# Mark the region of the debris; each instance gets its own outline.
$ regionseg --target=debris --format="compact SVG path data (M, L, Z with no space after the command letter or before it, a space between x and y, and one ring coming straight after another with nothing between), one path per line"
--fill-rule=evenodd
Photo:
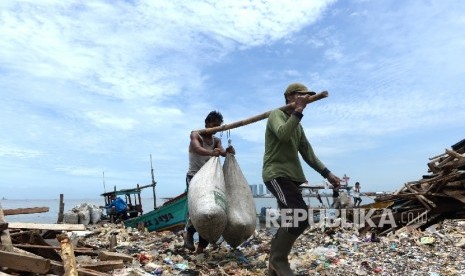
M445 220L429 230L412 229L408 231L392 233L388 236L375 236L379 241L371 242L371 233L362 236L356 228L332 228L332 230L317 228L309 228L296 242L290 254L290 262L296 275L370 275L374 274L387 275L415 274L428 275L456 275L465 273L465 256L457 246L464 244L465 220ZM81 275L135 275L254 275L266 275L272 229L258 229L251 239L236 249L232 248L225 242L207 247L204 254L197 255L183 248L182 232L141 232L133 228L126 228L121 224L101 224L99 225L89 225L87 231L96 234L77 236L77 246L73 251L77 254L77 249L96 253L88 256L76 256L77 272ZM49 275L63 275L65 266L60 262L49 260L50 264ZM114 252L105 251L109 248L109 236L116 232L117 245ZM29 234L14 233L13 246L20 241L19 236L27 238ZM22 253L15 256L17 261L27 262ZM22 271L17 268L9 268L9 271Z
M379 196L375 199L375 203L361 206L363 208L375 208L375 205L380 205L391 210L395 223L395 227L387 223L388 227L383 228L380 234L383 235L396 231L405 231L404 227L411 229L425 229L430 226L446 219L465 219L465 139L451 146L451 149L446 149L444 154L430 158L430 162L427 163L428 169L432 174L423 176L421 180L404 183L404 186L392 194ZM376 224L383 219L384 209L380 209L371 219ZM363 231L368 231L366 227Z

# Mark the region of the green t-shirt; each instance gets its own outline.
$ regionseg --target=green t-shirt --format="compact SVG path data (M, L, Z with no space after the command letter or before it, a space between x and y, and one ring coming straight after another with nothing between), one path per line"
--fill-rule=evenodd
M263 169L262 173L263 181L267 182L278 177L284 177L297 182L305 182L306 180L299 158L299 152L303 159L308 165L321 174L325 170L325 166L316 156L311 146L306 137L300 122L300 118L294 114L290 116L278 109L271 112L267 122L265 137L265 150L263 162Z

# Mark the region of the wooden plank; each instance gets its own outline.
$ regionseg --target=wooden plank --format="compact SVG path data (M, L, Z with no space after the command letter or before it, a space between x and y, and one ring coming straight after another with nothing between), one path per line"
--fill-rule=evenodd
M42 258L42 257L26 255L14 252L0 251L0 267L6 267L14 270L44 274L48 272L50 268L50 260Z
M101 251L99 254L99 260L103 261L112 260L120 260L127 261L131 262L134 258L132 256L122 253L105 251Z
M437 206L434 202L428 199L423 195L418 195L418 196L428 203L432 206L434 207L432 208L436 208Z
M438 158L443 157L447 154L445 153L443 153L436 156L432 157L430 157L429 160L438 159Z
M53 260L50 262L51 266L49 272L50 273L52 273L56 275L65 275L65 272L63 264L61 262L53 261Z
M32 207L30 208L24 208L8 209L4 209L4 215L16 215L25 214L42 213L50 211L48 207Z
M41 245L29 244L16 244L13 246L20 248L25 248L44 249L49 249L60 250L61 248L62 247L54 246ZM93 251L93 248L81 247L79 248L75 248L74 251L79 251L84 252L89 251Z
M415 196L418 200L420 202L430 211L432 210L431 206L418 195L416 190L411 187L411 186L406 183L404 184L406 188L410 191L415 194Z
M78 268L78 275L81 276L109 276L110 274L93 270L85 268Z
M462 155L453 150L446 149L447 154L452 157L459 159L465 159L465 156Z
M47 246L40 248L26 247L22 247L26 250L30 252L40 256L44 258L57 261L61 261L61 256L53 248L49 248L50 244L46 242L43 238L38 232L37 230L29 231L21 231L21 235L11 235L12 241L15 246L18 244L28 244L38 246Z
M86 230L85 225L81 224L43 224L35 223L13 222L9 222L9 228L12 229L27 229L48 230L53 230L74 231L82 231Z
M102 272L110 271L116 269L124 268L124 264L122 260L112 260L110 261L101 261L94 263L82 264L81 262L80 267L94 270Z
M109 276L110 274L105 273L89 269L83 268L78 268L77 271L79 276ZM51 267L50 272L55 274L58 275L65 275L65 272L63 264L61 262L51 261Z
M461 203L465 203L465 191L461 190L448 190L444 189L443 192L444 193L453 198L457 200L463 202Z

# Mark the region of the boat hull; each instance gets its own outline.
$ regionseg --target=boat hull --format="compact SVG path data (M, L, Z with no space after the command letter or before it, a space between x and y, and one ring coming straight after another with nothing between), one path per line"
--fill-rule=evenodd
M164 204L156 209L138 217L126 220L124 223L126 227L138 228L141 223L146 227L149 232L156 231L177 231L183 229L186 223L187 219L188 206L187 203L187 193L184 193L168 201Z

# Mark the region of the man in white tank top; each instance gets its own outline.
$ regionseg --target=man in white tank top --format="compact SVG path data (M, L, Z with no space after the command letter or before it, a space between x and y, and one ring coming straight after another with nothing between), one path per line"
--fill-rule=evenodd
M235 149L231 146L225 150L222 146L220 139L212 134L200 134L197 132L191 132L189 150L189 167L186 178L186 183L187 189L192 178L209 159L213 156L221 156L225 157L227 152L235 154ZM193 235L197 232L189 219L186 226L186 230L183 235L184 241L184 247L192 251L195 250ZM221 113L217 111L211 111L205 119L205 128L211 128L220 126L223 122L223 117ZM203 238L199 235L199 242L196 253L202 253L204 249L208 246L208 241Z

